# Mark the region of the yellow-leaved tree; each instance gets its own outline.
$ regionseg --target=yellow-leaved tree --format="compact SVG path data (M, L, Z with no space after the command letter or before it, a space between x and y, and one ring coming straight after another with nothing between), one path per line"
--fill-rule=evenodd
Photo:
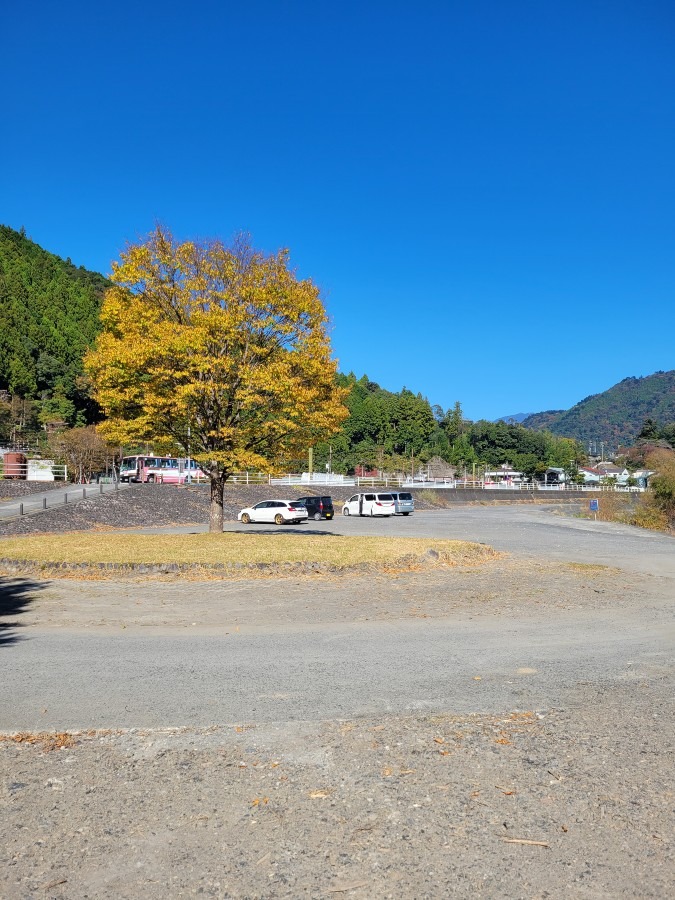
M101 310L103 329L85 361L95 397L108 418L98 427L107 438L121 444L150 440L159 451L177 451L187 456L188 448L211 480L210 531L223 531L223 486L232 473L249 469L273 470L282 459L337 431L348 412L343 403L346 391L335 385L336 363L331 357L326 315L318 288L309 280L300 280L289 268L288 251L267 255L252 248L244 236L227 246L218 240L179 242L160 225L141 243L130 245L113 266L112 281Z

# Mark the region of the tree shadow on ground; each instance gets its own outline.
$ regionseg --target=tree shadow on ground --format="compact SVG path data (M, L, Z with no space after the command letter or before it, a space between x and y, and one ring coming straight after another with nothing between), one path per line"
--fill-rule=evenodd
M0 647L16 643L21 638L15 630L22 627L21 623L14 621L6 622L4 618L16 616L25 611L35 598L34 594L45 586L37 581L25 578L14 578L0 577Z

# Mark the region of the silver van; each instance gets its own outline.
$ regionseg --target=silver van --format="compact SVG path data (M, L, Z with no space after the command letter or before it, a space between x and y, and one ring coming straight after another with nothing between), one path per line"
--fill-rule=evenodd
M395 503L395 510L396 514L401 514L408 517L414 510L414 500L413 496L410 492L392 491L391 494Z

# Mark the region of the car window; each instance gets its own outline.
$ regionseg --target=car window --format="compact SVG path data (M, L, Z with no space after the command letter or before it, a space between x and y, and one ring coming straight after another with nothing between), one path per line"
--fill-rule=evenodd
M375 495L373 494L366 494L365 493L364 498L367 501L371 501L375 500Z
M393 501L393 496L389 493L384 493L386 494L381 494L377 495L379 500L382 501Z
M400 500L411 501L413 498L411 493L399 493L398 496Z
M347 502L352 503L350 502L354 502L358 500L358 495L353 495Z
M255 509L262 509L267 508L268 504L269 503L265 501L257 504L252 508Z

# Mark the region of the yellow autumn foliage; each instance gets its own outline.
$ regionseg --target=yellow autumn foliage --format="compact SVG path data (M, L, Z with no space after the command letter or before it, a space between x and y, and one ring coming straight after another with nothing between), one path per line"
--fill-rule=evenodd
M112 269L112 285L105 297L101 313L103 329L84 362L97 398L107 418L99 428L106 438L121 444L151 441L156 449L188 454L188 426L191 432L190 451L210 478L212 487L211 529L222 528L222 488L231 473L248 469L271 470L286 457L337 431L348 412L343 402L346 391L335 386L336 363L331 357L326 314L318 289L310 279L299 280L289 266L288 250L269 255L253 249L244 237L227 246L218 240L178 243L169 231L159 225L144 242L129 246Z

